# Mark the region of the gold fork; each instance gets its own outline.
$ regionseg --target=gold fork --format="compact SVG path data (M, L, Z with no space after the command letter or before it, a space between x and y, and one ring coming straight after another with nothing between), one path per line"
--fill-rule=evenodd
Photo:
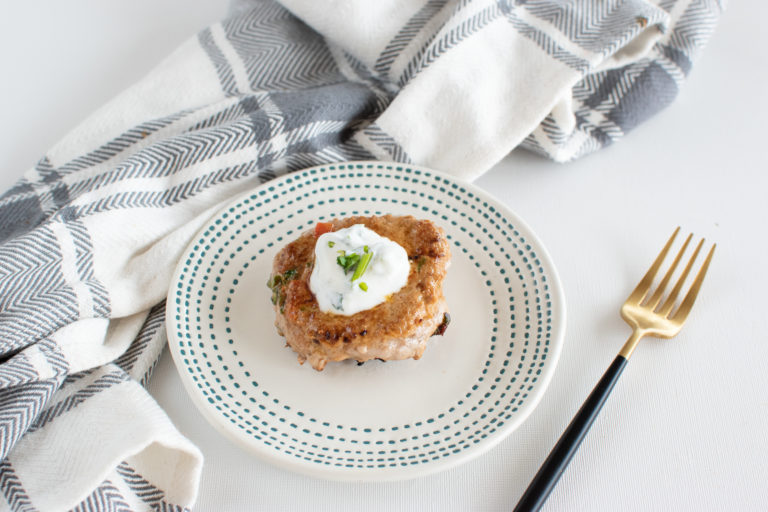
M713 245L681 303L676 307L678 297L704 243L704 238L698 244L672 289L662 303L665 291L692 238L688 236L669 268L651 295L651 287L679 231L678 226L648 271L622 306L621 315L632 328L633 332L610 366L564 432L521 498L514 510L519 511L539 510L549 495L589 430L641 338L648 336L671 338L679 332L690 312L701 287L715 249Z

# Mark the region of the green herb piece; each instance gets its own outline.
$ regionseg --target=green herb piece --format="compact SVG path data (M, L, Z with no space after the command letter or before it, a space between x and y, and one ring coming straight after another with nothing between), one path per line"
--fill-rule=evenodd
M366 292L368 291L368 287L366 283L364 282L360 282L359 284L359 288L364 291Z
M282 282L282 276L278 275L273 275L275 276L271 276L267 282L267 286L271 289L276 288L274 287L279 286Z
M422 267L426 262L426 259L424 255L420 256L417 262L417 271L420 271Z
M347 263L345 251L341 250L340 250L336 253L340 255L338 257L337 255L337 260L336 260L339 265L346 269L346 263Z
M362 276L366 270L369 264L372 257L372 252L367 252L363 254L363 255L359 263L356 268L352 277L352 281L354 281Z
M369 252L369 248L366 244L364 247L364 253L368 253Z
M345 273L351 272L360 261L360 256L355 253L345 253L337 257L337 263L344 269ZM338 252L343 253L343 250Z
M444 334L448 327L451 321L451 317L449 313L445 312L444 315L443 319L441 323L437 328L433 334L434 335L444 335Z
M335 242L331 241L328 242L328 247L331 248L333 248L335 246Z
M298 277L298 270L295 268L285 271L282 275L278 274L271 276L267 282L267 286L272 290L271 301L273 305L280 305L280 312L283 314L286 300L286 296L284 291L284 287L289 281Z

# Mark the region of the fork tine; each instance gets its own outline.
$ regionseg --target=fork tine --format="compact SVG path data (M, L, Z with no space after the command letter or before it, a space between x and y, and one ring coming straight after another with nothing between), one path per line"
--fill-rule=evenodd
M634 290L630 295L626 302L629 303L639 304L646 295L649 290L655 276L663 262L674 240L680 229L678 226L650 268Z
M659 314L664 317L668 315L674 306L676 300L681 290L685 280L690 272L697 257L704 243L704 239L701 239L690 258L673 289L670 293L667 299L660 309Z
M647 303L647 307L654 311L660 302L663 295L672 276L691 240L693 235L689 234L680 250L679 250L670 267L665 274L651 298Z
M702 284L715 249L716 245L714 243L689 290L680 306L671 319L678 322L685 321L694 303Z

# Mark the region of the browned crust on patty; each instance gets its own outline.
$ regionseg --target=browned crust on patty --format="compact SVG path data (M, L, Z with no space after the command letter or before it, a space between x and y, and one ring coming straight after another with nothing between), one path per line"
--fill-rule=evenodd
M283 283L277 293L275 325L290 347L296 352L301 363L307 359L316 370L322 370L327 362L353 359L360 362L376 358L386 360L420 358L426 346L427 340L440 325L447 310L442 285L450 259L450 248L443 230L431 222L408 216L385 216L376 217L353 217L331 220L333 232L359 223L401 245L408 254L411 267L406 285L384 302L370 309L348 316L321 312L308 284L314 263L315 230L306 231L296 240L286 245L274 258L272 276L296 273Z

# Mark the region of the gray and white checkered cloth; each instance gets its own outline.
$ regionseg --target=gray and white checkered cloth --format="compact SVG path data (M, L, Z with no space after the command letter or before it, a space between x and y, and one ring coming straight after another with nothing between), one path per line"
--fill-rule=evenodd
M178 432L143 387L165 344L163 301L174 266L194 232L229 198L276 176L312 165L344 160L381 159L418 163L473 180L519 145L564 162L610 143L672 101L721 12L722 4L714 0L554 0L524 1L458 0L368 1L257 0L237 3L232 18L208 28L180 48L146 78L100 110L47 153L0 201L0 472L1 510L184 510L194 504L202 465L202 454Z

